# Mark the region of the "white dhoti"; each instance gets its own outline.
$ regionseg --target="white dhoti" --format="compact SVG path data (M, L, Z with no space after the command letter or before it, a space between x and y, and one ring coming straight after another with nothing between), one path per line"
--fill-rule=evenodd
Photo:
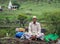
M25 33L25 35L26 39L30 39L32 35L35 36L36 35L36 37L41 39L42 41L44 38L44 33L37 34L38 33L27 33L29 32Z

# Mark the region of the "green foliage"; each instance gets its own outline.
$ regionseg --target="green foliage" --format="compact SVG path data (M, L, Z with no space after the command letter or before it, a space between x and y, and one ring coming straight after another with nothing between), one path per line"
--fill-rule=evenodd
M60 32L59 32L60 31L60 10L53 10L53 11L50 11L50 12L48 11L48 12L45 12L43 13L44 14L44 20L49 23L47 25L49 25L47 26L49 30L48 32L50 31L51 32L53 33L53 32L55 32L59 34ZM50 24L49 24L50 23Z
M13 0L13 5L16 5L18 8L19 10L20 5L17 0Z
M8 31L4 30L0 30L0 38L6 36L6 32Z
M59 22L60 20L59 21L60 17L60 11L58 10L54 10L52 11L48 12L50 11L44 13L45 19L45 20L51 22L49 21L55 22Z
M15 33L15 28L0 28L0 38L6 37L6 33L8 33L8 36L13 37L14 37L16 32Z
M26 22L27 16L25 14L20 14L18 17L19 22L20 20L20 27L22 23L23 27L24 25L27 21Z
M18 17L19 20L24 20L28 17L24 14L20 14Z

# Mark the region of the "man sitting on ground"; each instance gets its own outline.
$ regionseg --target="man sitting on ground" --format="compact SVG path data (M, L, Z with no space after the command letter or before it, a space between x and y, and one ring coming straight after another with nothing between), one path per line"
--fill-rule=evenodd
M42 33L41 32L41 27L40 23L37 22L37 20L36 16L33 16L33 20L32 18L33 21L29 23L29 26L28 33L25 34L29 35L25 37L30 40L31 39L36 39L37 38L43 40L44 38L43 39L44 34Z

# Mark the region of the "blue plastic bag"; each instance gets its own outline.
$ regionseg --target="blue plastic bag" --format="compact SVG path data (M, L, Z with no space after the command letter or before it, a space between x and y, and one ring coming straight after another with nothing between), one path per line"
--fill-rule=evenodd
M17 32L15 35L16 38L21 38L24 34L24 32Z

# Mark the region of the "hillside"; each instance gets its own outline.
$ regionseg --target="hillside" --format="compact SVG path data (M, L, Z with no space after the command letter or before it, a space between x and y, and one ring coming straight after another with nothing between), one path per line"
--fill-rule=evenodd
M9 17L9 19L13 19L17 18L18 15L22 13L26 14L27 13L31 14L33 15L31 16L36 15L39 17L41 15L43 15L41 14L48 11L59 10L60 10L60 3L53 3L49 4L44 2L41 2L38 4L30 2L23 2L25 3L20 3L21 6L20 6L19 10L13 11L14 10L9 11L7 7L8 7L8 3L0 4L4 6L3 10L4 8L4 11L2 12L0 12L0 19L4 18L3 19L6 17ZM29 15L28 14L28 16L29 16Z
M2 12L0 12L0 29L3 29L3 30L0 30L1 32L0 33L2 33L2 34L0 34L1 38L2 36L7 36L5 35L8 32L9 33L9 36L14 36L15 33L15 29L16 27L21 27L20 24L17 22L17 23L14 23L14 22L18 21L18 17L21 13L22 15L26 15L28 18L27 18L27 21L28 23L25 23L25 26L28 26L28 23L31 21L32 16L36 15L39 22L44 22L44 23L41 23L42 24L42 28L44 28L48 30L48 33L53 32L57 30L57 34L60 31L60 27L59 27L60 26L60 23L59 23L60 22L60 2L58 1L57 2L50 2L49 3L44 1L40 1L38 3L35 0L34 1L21 1L21 0L12 0L12 3L15 1L20 5L19 9L16 10L10 10L8 9L8 3L9 3L9 0L5 0L3 1L3 0L0 0L0 5L3 6L3 11ZM7 19L7 21L9 21L9 23L6 23L6 19ZM1 28L2 26L3 28ZM47 21L45 22L45 21ZM51 23L51 22L53 22ZM7 29L5 30L5 29ZM10 29L8 30L8 29ZM5 27L6 27L6 28ZM11 30L10 30L11 29ZM53 29L53 30L52 30Z

